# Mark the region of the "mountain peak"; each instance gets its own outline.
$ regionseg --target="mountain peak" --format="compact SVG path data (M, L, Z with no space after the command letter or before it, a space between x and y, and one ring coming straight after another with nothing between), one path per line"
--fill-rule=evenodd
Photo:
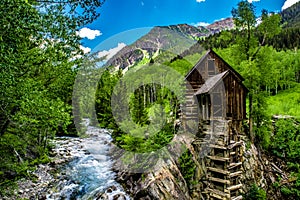
M156 55L164 51L171 52L176 56L181 54L195 44L200 38L204 37L220 32L224 30L228 30L234 28L234 23L232 18L227 18L215 22L205 27L201 26L195 26L184 23L180 24L164 26L156 26L150 30L150 32L140 38L132 44L125 47L109 60L106 64L108 66L115 66L122 69L128 69L138 63L143 63L150 59L156 58Z
M229 30L234 28L234 22L233 18L230 17L216 21L213 23L205 27L212 33L215 33L220 32L224 30Z

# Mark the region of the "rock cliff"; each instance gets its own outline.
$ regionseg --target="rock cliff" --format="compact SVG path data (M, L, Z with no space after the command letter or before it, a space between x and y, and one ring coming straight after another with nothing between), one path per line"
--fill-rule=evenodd
M114 169L118 172L118 181L124 186L134 199L164 199L168 200L173 199L191 200L202 199L206 199L206 189L210 183L207 177L206 158L201 156L199 149L203 149L200 144L195 144L196 137L192 137L183 134L174 136L174 141L176 141L179 146L174 146L168 149L171 155L167 159L161 160L148 172L142 173L130 173L125 170ZM241 169L243 173L240 176L240 181L243 186L238 191L240 195L247 193L252 185L255 184L267 191L268 199L283 199L280 193L272 186L278 176L283 180L279 184L288 184L289 181L288 176L284 171L284 164L281 162L261 152L255 145L251 143L246 135L242 135L241 138L243 153L242 160L243 160ZM178 161L178 154L182 146L184 146L191 152L193 160L196 166L192 180L192 184L188 184L183 175L180 168L180 164Z

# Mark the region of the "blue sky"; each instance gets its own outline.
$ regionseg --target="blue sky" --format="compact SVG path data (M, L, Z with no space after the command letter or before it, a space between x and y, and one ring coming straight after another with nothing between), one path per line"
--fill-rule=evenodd
M120 43L124 44L128 44L149 31L151 27L160 25L160 26L184 23L194 25L200 23L212 23L217 20L231 16L231 11L233 7L236 7L239 0L107 0L99 10L101 14L100 18L92 24L87 25L85 32L82 31L83 42L82 45L91 49L103 50L115 47ZM263 8L269 11L280 11L285 3L285 0L252 0L252 2L256 8L256 13L258 16ZM286 5L292 4L300 0L287 0ZM88 39L87 37L90 33L92 37Z

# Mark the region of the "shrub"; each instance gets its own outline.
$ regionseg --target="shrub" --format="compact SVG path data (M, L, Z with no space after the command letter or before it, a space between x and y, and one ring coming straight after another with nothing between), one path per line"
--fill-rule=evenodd
M250 189L248 193L244 196L245 198L245 200L266 200L266 193L263 189L259 187L255 184L253 184Z

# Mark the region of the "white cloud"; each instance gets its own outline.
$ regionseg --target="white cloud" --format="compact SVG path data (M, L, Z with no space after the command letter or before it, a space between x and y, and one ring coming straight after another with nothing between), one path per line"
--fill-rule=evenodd
M201 3L201 2L205 2L205 0L196 0L196 2Z
M76 33L82 38L87 38L90 40L96 39L94 38L103 34L98 30L92 30L88 28L85 27L81 29Z
M81 44L79 47L82 51L83 49L84 54L86 54L90 52L91 50L91 48L82 46ZM78 54L75 54L75 52L73 52L73 55L75 55L68 59L71 61L75 60L76 59L82 58L82 55Z
M249 3L255 2L259 2L261 0L248 0Z
M197 23L193 23L190 25L198 27L199 26L205 26L203 27L210 25L209 23L203 22L199 22Z
M283 6L282 5L282 10L286 9L286 8L290 7L296 3L300 1L300 0L286 0Z
M83 45L80 45L80 49L83 50L84 53L86 54L90 52L91 50L91 48L82 46Z
M261 17L260 17L256 19L256 25L254 26L257 26L261 24L262 22L262 21Z
M118 52L127 45L124 43L118 43L117 47L109 49L110 50L105 50L98 52L98 56L99 58L104 57L106 57L105 60L109 60L111 58Z

